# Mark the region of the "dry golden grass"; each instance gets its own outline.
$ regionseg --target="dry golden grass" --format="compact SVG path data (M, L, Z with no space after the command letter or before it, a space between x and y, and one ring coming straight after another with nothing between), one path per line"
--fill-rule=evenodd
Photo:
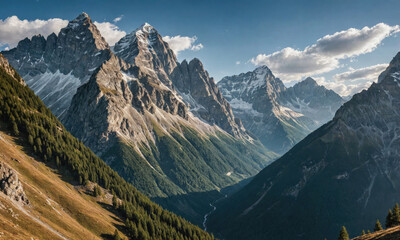
M384 230L376 232L375 232L354 238L352 239L355 240L399 240L400 238L400 226L398 226Z
M7 135L4 131L0 131L0 161L2 161L17 171L31 206L26 206L22 208L29 214L26 214L8 199L3 196L0 199L0 238L9 239L62 239L49 229L52 229L68 239L102 239L104 236L113 234L116 228L121 230L124 224L119 217L107 210L110 202L109 198L101 197L95 198L85 193L88 189L85 187L76 187L62 180L58 174L41 162L34 159L25 154L22 147L16 144L15 139ZM42 222L38 223L35 218Z

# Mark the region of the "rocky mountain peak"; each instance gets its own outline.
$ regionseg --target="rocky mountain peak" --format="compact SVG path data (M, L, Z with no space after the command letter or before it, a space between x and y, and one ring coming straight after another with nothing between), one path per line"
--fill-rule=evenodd
M180 65L179 63L170 76L170 78L174 86L181 94L184 100L190 107L191 111L196 115L210 124L215 124L235 137L248 137L246 132L240 120L235 117L231 109L230 105L223 96L213 79L204 68L202 63L199 59L195 58L188 63L185 59Z
M312 86L316 86L318 85L316 81L312 78L311 77L307 77L307 78L302 81L301 81L298 83L297 84L307 85Z
M269 66L263 65L258 67L253 71L256 73L260 75L272 74L271 70L267 67Z
M341 97L332 91L318 85L312 78L308 78L292 87L286 88L281 80L275 77L271 70L266 66L261 66L252 71L237 75L224 77L218 84L224 97L227 99L232 107L234 114L242 120L244 125L249 131L254 133L264 144L268 148L280 153L284 152L312 131L322 124L332 119L336 110L339 108L344 101Z
M69 39L67 40L73 40L69 38L71 36L77 40L80 40L81 37L86 37L85 40L94 43L99 50L103 50L109 48L109 45L101 35L100 32L86 13L82 13L76 18L68 23L67 27L64 28L60 31L59 38L63 39L64 37Z
M146 22L139 27L139 28L134 31L136 35L145 33L149 34L151 33L155 33L157 32L155 28L151 25L148 23Z
M143 25L124 37L116 43L113 50L117 56L121 58L128 63L130 63L142 68L149 75L159 78L162 82L168 86L170 85L169 76L177 65L177 60L173 51L169 48L168 43L164 42L161 36L154 27L147 23L143 24Z
M17 47L3 53L10 63L21 75L32 89L44 102L52 110L55 115L60 116L69 106L70 102L78 87L87 81L94 71L111 53L109 46L87 14L83 13L69 23L65 28L61 29L59 35L53 34L49 35L46 40L42 35L33 36L31 39L26 38L18 43Z
M384 79L389 76L389 77L394 73L400 71L400 52L398 52L394 58L391 61L389 65L385 71L380 74L378 79L378 83L382 81Z

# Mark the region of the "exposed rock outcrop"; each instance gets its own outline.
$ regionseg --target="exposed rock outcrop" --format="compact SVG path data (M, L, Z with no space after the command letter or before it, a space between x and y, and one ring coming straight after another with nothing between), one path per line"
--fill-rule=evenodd
M3 162L0 162L0 191L4 193L5 195L11 199L16 201L22 204L29 204L29 201L23 189L21 182L19 181L17 172L11 168Z

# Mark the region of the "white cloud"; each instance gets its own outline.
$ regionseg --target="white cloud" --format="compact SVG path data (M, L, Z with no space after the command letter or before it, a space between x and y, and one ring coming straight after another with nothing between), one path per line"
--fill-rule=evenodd
M167 36L163 37L163 40L169 44L169 46L175 53L177 55L182 51L190 49L190 50L197 51L203 48L203 46L201 43L197 44L194 43L198 40L196 36L191 37L185 36L176 35L178 36Z
M377 80L380 73L381 73L387 68L388 64L379 64L367 67L358 69L349 68L349 71L333 75L333 79L337 81L348 81L365 80L369 80L376 81Z
M371 52L382 42L382 40L400 31L400 27L398 25L392 26L382 23L380 23L370 28L366 27L359 29L351 28L347 30L335 33L332 35L327 35L322 38L318 39L316 44L306 48L305 51L310 54L314 53L328 57L331 57L339 59L349 58L363 54Z
M349 71L333 75L332 81L328 81L323 77L314 77L318 84L325 86L325 87L334 91L342 96L351 96L363 90L368 88L373 82L376 82L380 73L385 70L388 64L378 64L373 66L357 69L349 68Z
M200 44L194 45L191 47L191 50L195 51L199 51L200 50L204 47L203 44L199 43Z
M251 60L252 63L256 65L266 65L273 71L275 75L279 76L282 80L286 82L288 81L299 80L304 77L316 75L331 71L339 66L339 62L337 59L329 58L316 54L309 54L304 51L295 50L295 49L289 47L282 50L269 55L261 54Z
M40 20L38 19L30 21L26 20L21 20L16 16L11 16L2 21L0 18L0 45L7 45L12 48L16 46L19 41L27 37L30 38L35 35L40 34L44 36L47 36L54 32L55 32L57 35L61 28L65 27L68 23L68 21L63 19L55 18L50 19L46 20Z
M339 60L349 58L354 60L354 57L371 52L386 38L400 31L399 25L394 26L390 26L384 23L380 23L370 28L366 27L359 29L351 28L344 31L338 32L331 35L327 35L317 40L315 44L307 47L303 50L298 50L288 47L268 55L264 54L260 54L250 61L256 65L266 65L279 77L286 81L299 80L304 77L316 75L328 72L339 67Z
M120 39L126 35L126 32L121 30L115 25L109 22L102 22L100 23L95 21L94 23L99 30L101 34L109 44L111 46L116 45L114 44L120 40Z
M116 23L122 20L122 19L124 15L120 15L120 16L114 19L113 22Z
M240 61L236 61L236 65L240 65L242 63Z
M365 89L369 88L369 86L374 82L372 81L362 81L354 83L346 84L342 82L334 82L330 82L322 83L325 87L334 91L340 95L344 97L353 95L360 92Z

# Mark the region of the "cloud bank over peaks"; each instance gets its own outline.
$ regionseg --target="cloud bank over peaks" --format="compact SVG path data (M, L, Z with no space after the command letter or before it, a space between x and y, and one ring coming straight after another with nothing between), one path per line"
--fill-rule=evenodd
M299 80L307 76L311 76L326 73L332 71L340 66L340 60L351 58L374 51L384 39L400 31L399 25L391 26L384 23L379 23L372 27L364 27L361 29L352 28L329 35L327 35L317 40L315 44L308 46L303 50L298 50L288 47L271 54L260 54L250 60L254 65L266 65L278 76L285 81Z

